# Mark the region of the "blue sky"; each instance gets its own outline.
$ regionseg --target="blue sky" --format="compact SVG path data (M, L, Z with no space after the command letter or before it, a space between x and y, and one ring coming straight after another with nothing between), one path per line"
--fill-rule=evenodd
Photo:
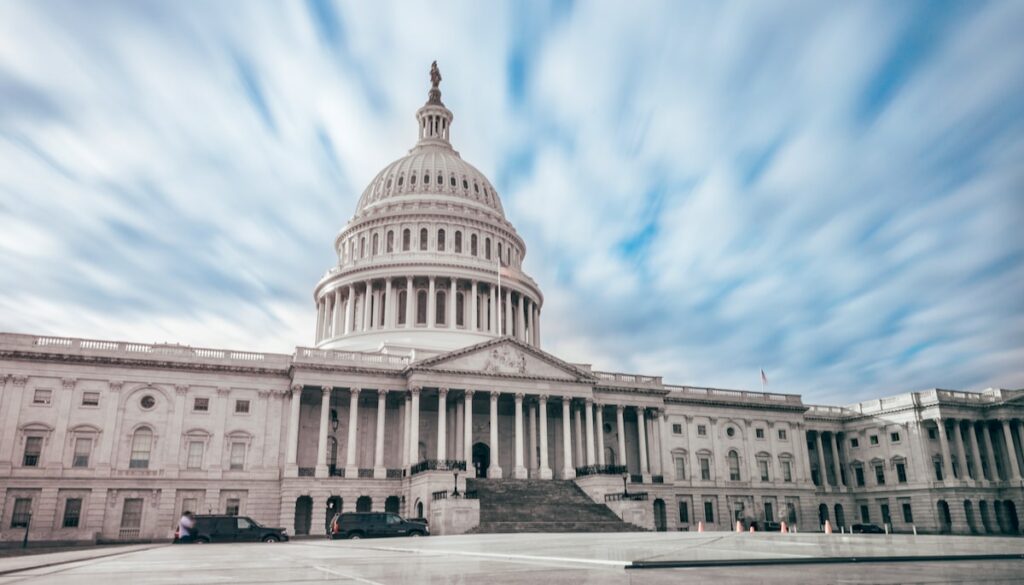
M452 134L457 150L495 181L508 215L528 244L526 267L545 291L544 349L601 369L661 374L671 383L757 389L763 367L774 391L803 393L807 402L843 403L929 387L1024 387L1024 16L1022 2L683 3L277 2L21 2L0 2L0 330L288 352L313 340L312 286L334 260L330 242L351 214L362 189L382 166L405 153L415 140L414 110L425 101L430 61L441 63L445 103L456 113Z

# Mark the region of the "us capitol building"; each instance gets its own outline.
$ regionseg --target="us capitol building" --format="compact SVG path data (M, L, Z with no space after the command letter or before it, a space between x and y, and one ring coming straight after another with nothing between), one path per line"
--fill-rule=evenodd
M442 102L436 66L426 104L416 112L418 139L410 153L382 169L364 191L352 217L333 242L338 261L313 288L316 317L315 344L286 354L0 333L0 539L67 541L168 539L181 511L243 514L295 534L324 534L328 517L337 511L389 511L428 519L434 534L486 530L489 508L526 516L530 507L512 498L487 502L484 486L570 486L630 525L659 530L730 530L757 520L785 521L802 531L819 531L827 519L838 531L856 523L886 524L895 532L1020 533L1019 511L1024 503L1024 390L989 389L979 393L936 389L841 406L807 405L796 395L673 385L654 375L599 371L586 364L568 363L542 350L543 293L522 267L527 246L505 215L495 186L451 146L452 113Z

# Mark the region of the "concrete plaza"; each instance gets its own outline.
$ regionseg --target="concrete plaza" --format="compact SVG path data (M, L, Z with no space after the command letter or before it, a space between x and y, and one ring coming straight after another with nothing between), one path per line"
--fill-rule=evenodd
M676 583L685 578L730 583L1019 583L1024 570L1024 539L983 537L787 534L715 533L541 534L486 535L347 541L303 540L282 544L242 544L99 548L91 554L83 551L0 560L0 583L102 583L106 585L183 583L286 583L329 582L391 585L402 583L581 583L593 584ZM775 559L801 563L810 559L921 556L1017 555L1019 560L983 559L863 563L783 564L753 567L732 565L730 560ZM717 561L712 567L637 569L635 562Z

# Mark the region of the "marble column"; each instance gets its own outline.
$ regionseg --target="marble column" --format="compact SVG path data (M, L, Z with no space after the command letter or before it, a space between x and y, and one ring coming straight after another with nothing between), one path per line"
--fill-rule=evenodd
M390 277L385 280L384 303L384 328L392 328L394 325L394 304L392 294L392 282Z
M824 489L827 489L829 485L826 462L824 455L824 449L822 437L822 431L815 431L816 435L815 442L816 449L819 462L819 486Z
M372 281L366 281L365 285L362 324L361 330L365 332L372 328L372 313L371 309L373 292Z
M406 298L405 317L405 328L410 328L414 327L416 321L415 308L415 298L416 294L413 285L413 277L409 276L407 279L406 290L407 294Z
M344 310L342 302L342 292L340 287L335 289L335 299L334 306L335 304L333 323L333 328L334 336L341 336L344 332L344 317L343 312Z
M604 405L601 403L595 403L596 413L596 424L597 454L597 463L602 466L606 465L604 434L604 426L603 411Z
M838 437L836 432L832 430L831 435L830 445L833 461L833 471L835 478L836 486L840 488L843 484L841 468L842 469L839 455L838 444Z
M497 312L496 295L495 285L489 283L489 300L487 309L488 311L488 324L487 331L493 334L498 334L498 328L496 312Z
M1016 450L1014 446L1011 423L1010 419L1002 419L1001 422L1003 429L1007 453L1007 457L1010 463L1009 468L1010 473L1009 480L1021 480L1021 471L1017 456Z
M524 342L527 341L525 327L525 301L524 296L520 293L518 301L517 319L516 328L516 338Z
M952 419L954 427L954 437L956 445L956 453L958 458L959 472L959 479L962 480L967 479L968 475L965 447L961 426L961 420L956 419Z
M534 324L535 334L534 332L535 339L534 345L539 348L541 344L540 323L539 319L540 317L540 310L539 306L535 308L536 316L535 314Z
M534 321L533 316L534 314L532 301L528 301L526 314L527 322L524 330L528 334L524 337L529 345L534 345L533 338L534 327L533 324Z
M474 390L465 390L463 415L464 416L463 431L464 459L467 465L467 474L472 467L472 422L473 400Z
M407 469L410 465L410 451L409 447L411 419L411 396L409 392L403 392L402 407L403 431L400 445L402 445L401 452L401 464L403 469Z
M984 480L984 474L982 468L982 462L977 437L975 421L969 419L968 424L968 441L970 446L972 457L972 479L976 481L980 481Z
M638 430L639 448L640 466L641 474L645 476L650 475L648 459L646 433L647 435L646 424L646 414L644 408L638 407L636 409Z
M384 444L385 432L386 410L387 390L379 389L378 392L377 417L375 445L374 468L374 477L380 479L386 478L387 473L384 463Z
M346 335L352 333L354 329L354 302L355 294L353 285L349 284L347 288L348 295L347 296L345 308L345 320L344 331Z
M540 435L539 439L540 445L540 469L539 473L541 479L552 479L553 475L549 465L548 454L548 436L547 413L547 401L548 397L545 393L539 396L539 431Z
M594 429L593 400L586 397L585 402L586 446L586 465L591 466L595 465L595 454L594 450L595 436Z
M297 457L300 413L301 397L303 386L296 384L291 387L290 400L291 400L288 432L287 455L287 464L293 466L297 466Z
M436 324L436 306L437 302L436 295L436 285L434 276L429 276L427 307L427 328L435 328Z
M937 427L943 461L943 481L951 481L954 477L952 466L952 457L946 429L944 419L938 418L933 420Z
M409 453L409 465L413 466L419 463L419 427L420 401L421 387L415 387L410 390L411 395L410 414Z
M329 422L330 400L332 391L332 387L328 386L322 387L322 396L320 412L320 420L316 463L315 472L315 477L327 477L328 473L327 461L327 449Z
M466 461L464 438L464 401L455 399L452 411L454 418L454 427L451 433L453 444L451 451L451 459L458 461Z
M448 388L438 388L438 410L437 433L437 444L436 459L441 460L447 459L447 447L446 442L447 434L446 417Z
M512 306L511 289L506 288L504 292L503 309L504 313L503 317L505 329L503 333L504 336L511 336L513 333L513 327L512 323L513 315Z
M450 296L449 303L448 328L453 329L457 328L457 283L455 278L450 278L450 287L449 292Z
M487 473L488 478L496 478L500 479L502 475L499 458L498 399L501 393L491 390L490 395L490 464Z
M575 477L575 470L573 466L572 439L572 435L570 427L571 423L570 404L570 399L566 397L562 397L562 418L563 440L563 466L562 479L571 479Z
M1002 480L1000 476L994 448L991 436L991 429L987 420L982 420L981 425L982 437L985 448L989 471L989 479L994 482Z
M358 411L360 388L350 388L350 395L349 422L348 424L347 435L346 478L358 478L357 443Z
M667 430L665 422L667 415L666 409L659 409L655 411L657 418L656 433L658 440L657 452L659 463L660 473L663 477L669 475L671 469L673 472L670 460L666 465L666 457L668 453L665 447L666 443Z
M575 461L578 466L585 465L583 439L583 431L582 414L580 409L574 405L572 407L573 415L575 442Z
M624 409L624 405L616 405L616 416L619 459L619 465L627 469L628 471L628 462L625 445Z
M524 448L523 404L524 394L518 392L515 396L515 424L514 435L515 441L514 466L513 477L516 479L526 479L528 475L527 470L524 465L523 446Z
M528 443L529 453L529 468L532 474L536 474L538 467L537 426L537 403L531 400L528 409L528 427L529 439Z
M471 283L471 313L470 322L468 325L469 330L476 332L478 329L479 310L478 301L478 292L477 281L473 280Z

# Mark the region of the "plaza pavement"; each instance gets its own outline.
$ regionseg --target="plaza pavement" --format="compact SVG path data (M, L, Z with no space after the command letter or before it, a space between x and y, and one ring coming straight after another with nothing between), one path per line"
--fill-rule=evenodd
M713 581L718 585L734 583L1022 583L1024 573L1024 539L988 537L788 534L707 533L506 534L348 541L302 540L278 544L239 544L138 547L106 547L95 550L94 558L66 557L69 552L0 560L0 585L11 583L46 584L100 583L104 585L188 583L360 583L366 585L389 585L402 583L587 584L679 583L684 580ZM789 563L830 558L863 560L881 556L924 556L931 557L988 555L978 560L851 563L847 562L806 565L732 566L730 560L774 559ZM637 569L635 563L714 561L714 567ZM23 570L29 557L38 568L11 572L13 566ZM1016 560L993 559L992 555L1016 556Z

